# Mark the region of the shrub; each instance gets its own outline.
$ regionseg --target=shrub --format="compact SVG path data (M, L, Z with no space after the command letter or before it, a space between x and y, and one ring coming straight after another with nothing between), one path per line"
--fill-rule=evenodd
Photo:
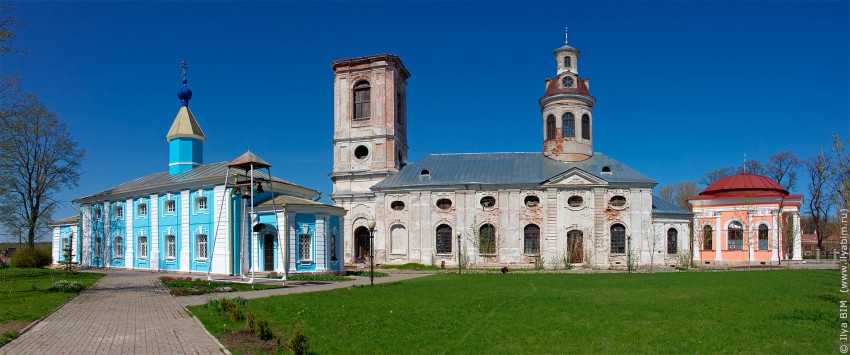
M287 346L295 355L307 354L309 349L309 342L307 336L301 331L300 327L296 327L287 345Z
M33 248L26 248L16 252L12 257L12 264L18 268L29 268L48 267L52 262L52 257L51 250L47 248L41 248L37 249Z
M273 338L273 334L270 328L267 320L260 320L256 322L255 335L263 340L270 340Z
M246 299L242 297L236 297L232 300L236 305L240 306L244 306L248 303L247 299Z
M246 330L253 332L255 329L256 324L255 321L255 316L249 309L246 314Z
M207 306L210 310L211 309L218 311L220 308L220 299L210 299L209 301L208 299Z
M229 312L233 309L238 307L236 304L233 300L225 298L222 298L219 303L219 311L224 312Z
M69 282L66 280L60 280L52 284L48 289L49 291L54 292L73 293L77 293L81 291L85 288L81 283L75 281L73 282Z
M241 321L245 319L245 317L241 309L235 306L231 309L230 314L231 318L236 321Z

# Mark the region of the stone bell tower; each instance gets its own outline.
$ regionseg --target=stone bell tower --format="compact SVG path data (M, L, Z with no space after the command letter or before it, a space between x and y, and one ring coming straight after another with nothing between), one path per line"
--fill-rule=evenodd
M406 116L406 81L411 75L396 55L381 54L335 61L331 64L334 71L334 166L330 177L333 183L332 199L336 205L349 209L350 202L374 200L370 187L403 167L407 161Z
M589 79L580 78L577 71L579 50L568 45L565 37L565 44L554 51L557 71L555 77L545 79L545 94L539 101L543 123L543 152L547 157L562 161L579 161L587 159L593 155L593 107L595 103L595 98L589 94Z

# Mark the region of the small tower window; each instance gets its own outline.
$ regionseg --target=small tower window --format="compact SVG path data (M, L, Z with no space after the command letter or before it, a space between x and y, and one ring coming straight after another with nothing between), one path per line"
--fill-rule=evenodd
M582 137L583 139L587 139L589 140L591 136L591 132L590 121L589 115L585 114L582 117Z
M550 140L555 138L556 131L555 124L555 118L553 115L549 115L546 120L546 140Z
M571 57L567 56L564 56L563 60L563 64L565 68L570 68L571 66Z
M563 120L563 137L568 138L575 137L575 119L573 113L567 112L562 116Z
M423 169L422 171L421 169L420 176L423 177L430 177L430 173L429 170L425 169Z
M611 170L609 166L604 166L601 170L602 173L606 173L610 174L611 172Z
M368 155L369 154L369 150L366 146L362 145L355 147L354 153L355 157L355 158L361 160L365 159Z
M354 119L368 119L370 116L370 87L368 82L363 81L358 83L354 87L353 95L354 97Z

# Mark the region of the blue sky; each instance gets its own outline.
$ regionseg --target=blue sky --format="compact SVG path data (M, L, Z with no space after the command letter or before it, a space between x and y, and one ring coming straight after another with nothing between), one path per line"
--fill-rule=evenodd
M28 25L18 31L17 45L29 54L2 58L0 72L20 72L26 90L36 93L67 125L88 153L79 187L58 196L66 202L55 217L74 215L68 201L167 168L166 133L179 108L180 61L189 62L189 85L195 94L190 105L206 134L205 163L233 159L248 148L272 164L276 176L331 194L333 107L332 60L381 53L398 54L412 74L408 82L409 157L412 162L432 153L540 151L542 126L537 100L543 95L544 79L556 74L552 51L563 44L564 26L569 26L570 44L580 50L579 75L591 79L591 92L595 97L595 148L664 184L700 179L707 170L740 164L744 155L764 161L772 153L789 149L806 158L830 144L829 134L850 135L850 6L847 1L629 2L379 2L127 3L123 2L53 3L36 2L16 3L15 15ZM807 184L801 181L793 192L802 193Z

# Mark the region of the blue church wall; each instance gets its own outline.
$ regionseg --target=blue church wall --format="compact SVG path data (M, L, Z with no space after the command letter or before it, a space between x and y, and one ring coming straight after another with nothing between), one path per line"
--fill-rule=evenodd
M190 191L189 196L190 200L188 217L190 234L190 269L193 271L208 271L211 254L214 245L213 236L214 232L213 227L215 219L215 205L213 189L201 189ZM198 235L206 235L206 255L199 254L201 250L198 241Z
M151 233L150 227L151 215L150 217L151 206L149 197L138 198L133 200L133 218L132 216L133 236L127 236L127 243L133 243L133 267L149 269L151 266L150 259L152 244L150 237ZM145 243L140 242L140 237L145 237ZM144 247L146 249L143 254L141 249ZM140 208L141 204L145 207Z
M92 266L99 267L106 266L103 258L104 238L104 210L102 204L88 206L91 220L90 233L91 236L88 247L91 252L91 258L90 262Z
M169 143L169 174L175 174L190 170L192 169L194 165L201 164L203 160L202 140L194 138L182 138L174 138Z
M108 239L108 244L109 248L104 254L107 259L110 266L122 267L126 265L124 260L126 244L124 216L125 216L125 202L121 201L116 202L110 202L108 205L109 212L107 216L109 228Z
M160 256L159 263L159 269L170 270L179 270L180 265L179 260L182 246L180 229L181 218L180 214L181 196L179 193L168 193L158 197L158 202L159 252Z
M264 240L265 242L264 234L260 232L255 242L257 243L260 256L258 266L259 270L266 270L265 265L265 254L266 248L272 248L274 255L274 264L272 269L276 271L279 266L279 257L280 257L278 241L279 236L277 234L273 239L273 243L270 245L265 245ZM258 214L258 222L272 226L279 233L279 229L277 226L276 216L272 213Z
M241 247L242 209L242 205L241 207L242 199L238 196L234 196L231 200L232 221L231 226L231 236L232 255L231 253L233 269L232 273L235 275L241 273L241 266L240 257ZM249 247L248 254L251 252Z
M336 271L340 271L344 269L342 250L343 250L342 245L343 239L341 231L342 231L340 217L338 216L330 216L328 230L329 230L328 245L329 269Z
M59 226L60 234L59 257L59 262L67 262L67 259L64 248L71 245L72 242L71 237L72 226ZM76 231L74 231L75 235L78 235ZM77 252L72 252L73 255Z
M295 221L296 234L295 245L291 246L296 249L296 271L301 272L308 272L315 271L317 267L316 262L320 260L316 253L316 216L313 214L296 214ZM310 243L311 241L310 251L311 255L307 256L301 255L301 250L300 246L302 235L305 235L305 226L308 235L310 235Z

